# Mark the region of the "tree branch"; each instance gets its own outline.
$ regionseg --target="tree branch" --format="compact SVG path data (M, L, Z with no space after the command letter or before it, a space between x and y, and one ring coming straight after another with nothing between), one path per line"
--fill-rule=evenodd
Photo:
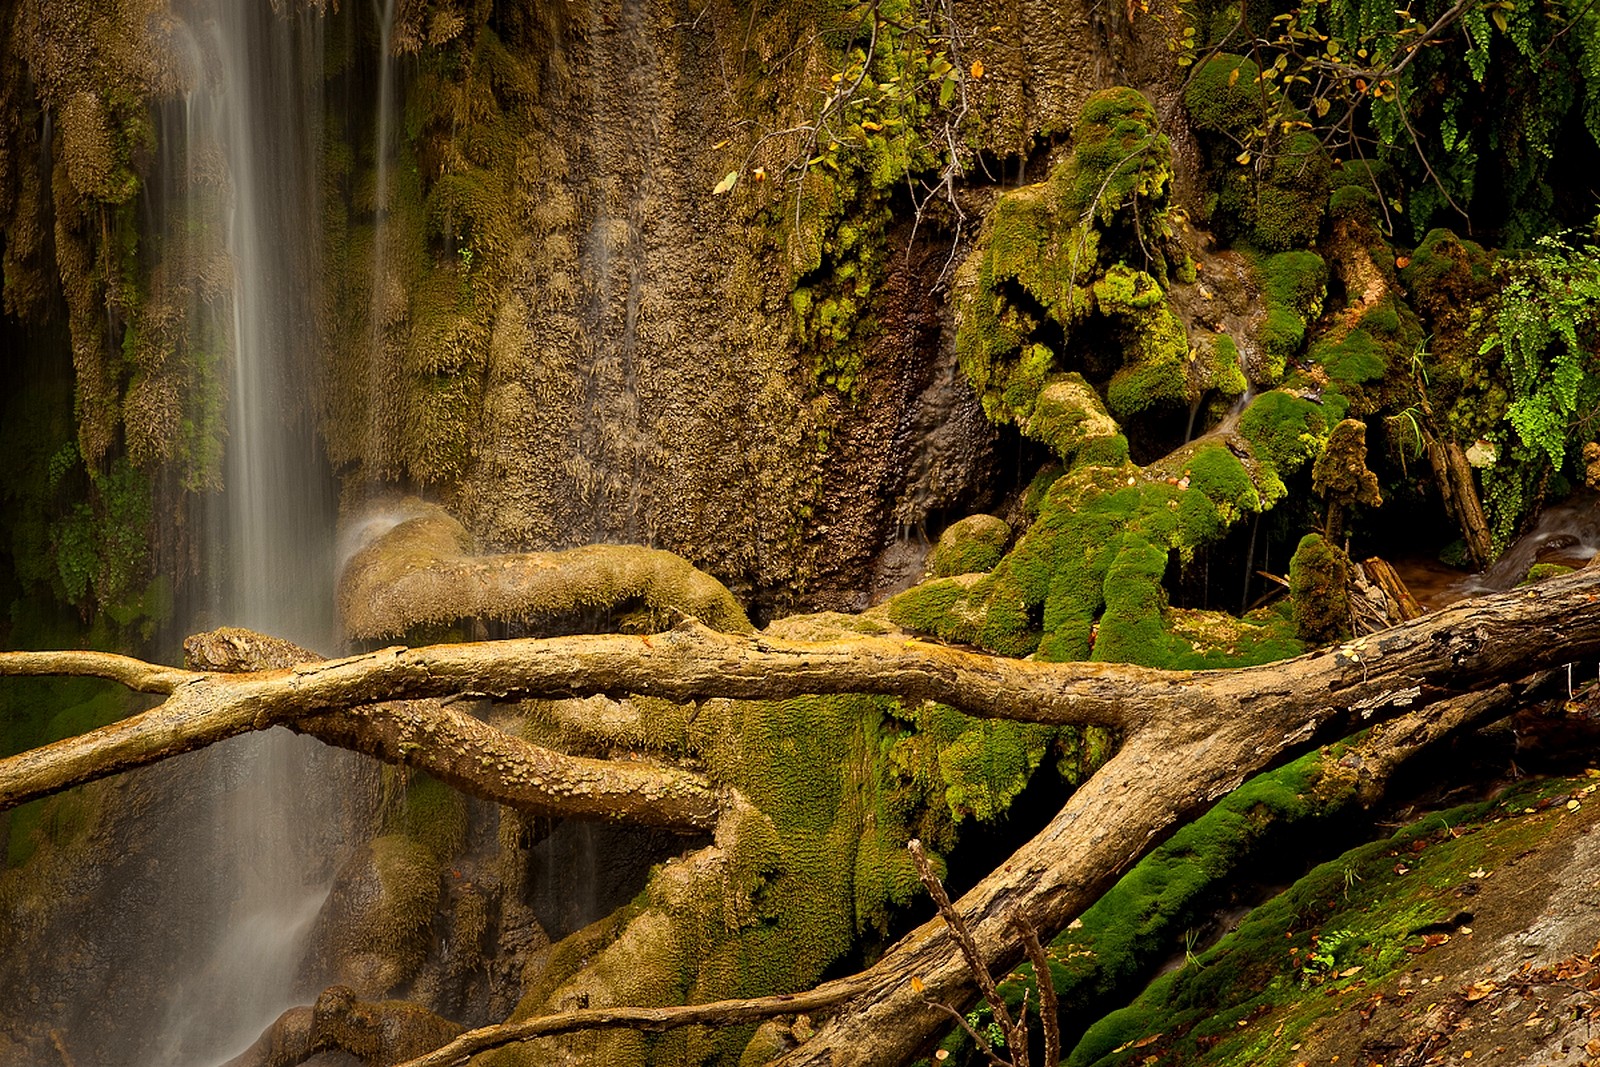
M864 974L830 982L805 992L756 998L732 999L693 1005L648 1008L640 1007L588 1008L472 1030L433 1052L397 1066L402 1067L447 1067L464 1062L478 1053L522 1041L580 1031L623 1028L657 1032L693 1025L731 1026L778 1017L807 1013L839 1006L867 990L870 982Z

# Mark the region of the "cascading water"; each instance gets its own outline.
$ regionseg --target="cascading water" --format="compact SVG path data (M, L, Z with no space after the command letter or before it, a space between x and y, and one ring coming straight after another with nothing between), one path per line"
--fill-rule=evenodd
M335 506L327 465L318 450L313 424L319 141L322 113L322 14L313 10L274 12L268 4L220 1L190 14L189 36L203 72L187 103L190 144L215 144L225 162L232 195L223 220L212 220L224 235L232 273L231 330L233 355L222 533L205 550L207 569L221 576L217 618L325 650L337 637L332 614L332 540ZM307 934L330 887L338 828L336 785L347 773L342 760L313 741L276 730L238 739L208 754L210 812L205 812L192 869L207 878L202 913L185 917L202 926L199 955L180 969L150 1062L153 1067L214 1064L250 1044L281 1011L302 999L294 985Z

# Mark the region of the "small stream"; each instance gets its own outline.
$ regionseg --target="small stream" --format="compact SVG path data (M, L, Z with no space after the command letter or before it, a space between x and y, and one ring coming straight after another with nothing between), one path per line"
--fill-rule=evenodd
M1469 573L1424 556L1404 556L1391 561L1397 572L1422 607L1434 611L1460 600L1516 587L1535 564L1550 563L1581 568L1600 552L1600 495L1583 489L1564 501L1546 508L1530 531L1517 540L1492 566L1480 573Z

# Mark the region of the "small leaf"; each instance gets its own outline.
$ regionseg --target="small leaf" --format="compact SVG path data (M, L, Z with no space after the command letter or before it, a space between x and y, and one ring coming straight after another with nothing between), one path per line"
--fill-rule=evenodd
M731 143L731 139L725 139L711 146L713 150L719 150L725 148Z
M910 980L910 984L913 992L920 993L924 991L925 985L919 977L913 976Z
M1327 98L1319 97L1314 102L1314 107L1319 118L1326 117L1331 105Z
M978 80L983 77L985 69L981 59L975 59L971 65L969 74L973 80Z
M1236 158L1236 162L1242 165L1247 165L1251 162L1252 154L1247 150L1238 155Z
M1241 68L1236 65L1229 74L1228 83L1230 87L1235 86L1239 80Z
M735 170L730 172L716 184L712 191L712 195L722 195L731 191L737 182L739 177L739 172Z
M1501 32L1506 32L1508 25L1507 19L1504 11L1498 8L1493 8L1490 12L1491 17L1495 24Z

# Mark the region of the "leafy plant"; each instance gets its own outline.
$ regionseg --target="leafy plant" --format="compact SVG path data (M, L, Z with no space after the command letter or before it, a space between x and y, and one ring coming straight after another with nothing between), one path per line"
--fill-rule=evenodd
M1324 981L1335 973L1341 950L1354 941L1357 936L1354 931L1342 928L1313 935L1311 947L1301 967L1302 985Z
M1509 542L1524 514L1538 503L1549 480L1575 463L1579 447L1600 429L1600 262L1600 247L1594 234L1568 233L1541 238L1529 255L1508 259L1491 329L1480 346L1480 356L1498 351L1508 374L1511 394L1504 425L1494 436L1500 459L1484 472L1485 493L1497 547Z

